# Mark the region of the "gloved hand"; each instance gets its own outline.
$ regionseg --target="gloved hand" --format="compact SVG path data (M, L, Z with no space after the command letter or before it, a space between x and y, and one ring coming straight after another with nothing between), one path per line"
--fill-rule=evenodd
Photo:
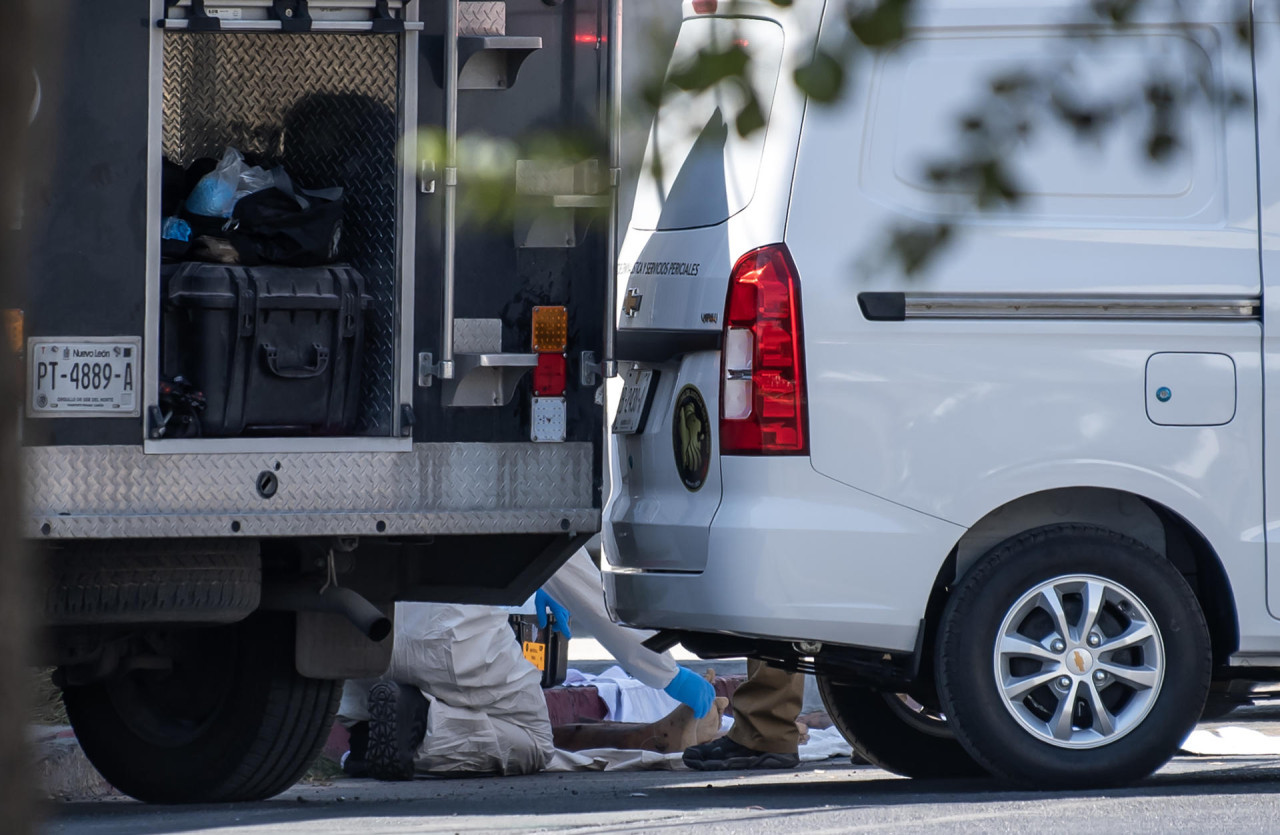
M552 629L567 638L572 638L569 626L570 612L561 604L540 588L535 595L535 607L537 612L538 624L539 628L545 628L548 620L546 612L549 608L555 620Z
M675 677L664 689L667 694L692 708L696 718L704 718L711 709L716 694L712 684L691 670L680 666Z

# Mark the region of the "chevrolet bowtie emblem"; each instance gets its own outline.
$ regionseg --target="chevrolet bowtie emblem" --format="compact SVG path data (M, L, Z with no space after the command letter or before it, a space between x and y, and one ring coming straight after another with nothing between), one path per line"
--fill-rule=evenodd
M624 298L622 307L624 315L629 318L634 318L641 307L643 298L642 294L637 290L632 287Z

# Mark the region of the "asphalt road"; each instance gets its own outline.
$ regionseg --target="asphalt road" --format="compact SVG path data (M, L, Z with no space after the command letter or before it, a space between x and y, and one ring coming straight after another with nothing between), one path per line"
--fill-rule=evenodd
M219 835L337 833L588 832L806 833L887 832L1065 832L1080 833L1247 832L1280 831L1280 757L1177 758L1151 779L1131 788L1101 792L1048 793L1013 791L991 781L935 782L900 779L875 769L833 760L786 772L700 774L692 771L550 774L504 779L422 780L402 785L340 779L327 786L298 786L276 799L263 803L191 807L155 807L122 800L51 805L46 832L103 835L150 835L215 832ZM1233 718L1222 724L1238 724L1280 736L1280 724Z

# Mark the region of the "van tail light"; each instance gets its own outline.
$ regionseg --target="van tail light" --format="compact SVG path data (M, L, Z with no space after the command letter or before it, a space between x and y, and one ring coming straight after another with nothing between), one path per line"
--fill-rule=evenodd
M752 250L737 261L730 278L724 321L724 337L721 364L722 377L720 405L720 452L727 455L807 455L807 398L802 350L799 278L786 246L778 244Z

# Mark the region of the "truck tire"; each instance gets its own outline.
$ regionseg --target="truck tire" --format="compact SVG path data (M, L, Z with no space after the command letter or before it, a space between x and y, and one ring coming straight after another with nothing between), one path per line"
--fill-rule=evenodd
M1138 541L1106 529L1078 524L1059 524L1028 531L995 547L962 579L943 613L936 665L943 709L963 746L986 768L1010 781L1040 788L1114 787L1142 779L1163 765L1199 719L1208 693L1212 668L1210 637L1199 603L1185 580L1166 559Z
M144 664L91 685L66 687L63 698L72 727L88 759L114 787L140 800L159 803L229 802L265 799L293 786L316 757L331 728L341 690L341 681L306 679L294 672L294 617L286 613L260 613L234 626L185 629L167 636L171 670Z
M896 774L921 779L989 777L988 772L974 760L956 739L943 718L915 709L898 694L879 691L860 685L835 682L820 675L817 679L820 695L831 719L857 754L874 765Z
M48 581L44 606L46 623L58 626L145 623L231 623L244 619L259 606L261 586L261 562L256 541L218 543L147 541L112 541L74 544L51 550L47 562Z

